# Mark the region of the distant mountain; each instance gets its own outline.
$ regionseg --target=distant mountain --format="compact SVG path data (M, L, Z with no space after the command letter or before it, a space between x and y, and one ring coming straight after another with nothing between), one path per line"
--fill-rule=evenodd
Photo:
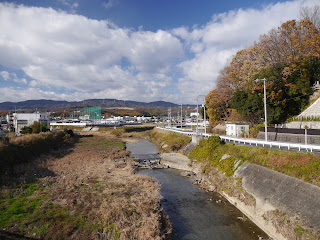
M82 101L62 101L48 100L42 99L40 100L30 100L18 102L4 102L0 103L0 111L28 110L43 109L47 110L65 108L76 107L101 106L102 108L123 107L140 107L138 106L147 107L165 107L163 108L172 107L178 107L179 105L169 102L161 101L149 102L149 103L133 101L129 101L113 99L89 99Z

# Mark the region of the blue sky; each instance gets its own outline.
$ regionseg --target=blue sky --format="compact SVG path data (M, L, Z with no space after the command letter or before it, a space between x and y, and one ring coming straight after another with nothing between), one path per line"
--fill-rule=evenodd
M266 33L271 29L279 26L285 21L298 18L299 8L304 5L311 6L317 4L319 0L293 0L289 1L259 0L227 0L223 1L207 0L85 0L18 0L16 1L0 1L0 92L0 102L9 101L19 101L31 99L80 100L91 98L112 98L147 102L161 100L179 103L192 103L196 96L205 94L214 89L219 72L238 50L248 47L258 40L260 34Z

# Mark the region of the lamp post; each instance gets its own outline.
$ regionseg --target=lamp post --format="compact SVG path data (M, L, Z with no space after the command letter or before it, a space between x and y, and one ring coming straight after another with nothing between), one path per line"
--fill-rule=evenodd
M205 135L206 133L206 113L205 104L204 102L203 106L204 110L204 121ZM205 102L205 99L204 101Z
M182 107L182 103L181 106L181 129L182 131L183 120L183 116Z
M204 109L204 114L203 118L204 122L203 121L204 125L204 132L206 135L206 118L205 103L205 95L200 95L197 97L203 97L203 102L202 106Z
M171 128L171 106L168 110L168 127Z
M268 141L267 134L267 113L266 98L266 80L265 78L263 79L256 79L255 82L265 81L264 82L264 103L265 119L265 141Z
M197 108L197 115L196 124L197 122L196 129L196 135L198 135L198 114L199 116L198 109L198 98L200 96L197 96L197 98L193 99L196 100L197 106L196 110Z

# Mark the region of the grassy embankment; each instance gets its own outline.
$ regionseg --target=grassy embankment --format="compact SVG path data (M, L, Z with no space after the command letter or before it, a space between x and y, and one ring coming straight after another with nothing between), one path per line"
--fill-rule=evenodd
M256 147L238 146L230 144L223 144L218 137L212 137L207 140L201 140L198 146L190 153L189 157L198 161L204 163L204 172L207 168L216 167L227 176L232 176L235 170L236 170L235 165L238 161L238 167L244 162L254 163L285 174L319 186L320 186L320 156L316 156L311 154L306 154L294 152L290 152ZM223 161L219 161L224 154L231 155Z
M180 134L168 131L158 129L154 129L148 133L148 139L161 148L161 151L168 152L182 152L184 148L187 144L191 142L191 137L190 137Z
M50 239L159 239L165 236L165 232L170 232L169 228L165 229L162 223L165 219L160 208L159 186L150 178L140 175L135 175L130 159L122 141L107 133L97 133L90 135L83 133L73 141L70 135L62 132L52 134L30 135L12 140L9 145L2 143L0 147L1 165L6 167L1 169L0 212L0 239L12 238L27 239L33 238ZM41 155L38 153L47 151L46 143L53 143L50 154ZM7 155L16 152L14 157ZM12 160L7 163L8 156ZM31 156L39 155L35 158ZM28 156L25 160L24 156Z
M206 181L200 182L204 188L208 188L208 184L212 186L219 192L224 192L231 196L236 198L248 205L255 205L255 199L243 189L241 179L232 177L236 169L245 162L254 163L316 185L320 186L320 156L316 156L311 154L307 154L269 149L257 147L238 146L231 144L223 144L218 137L210 137L208 140L204 139L200 141L196 148L190 152L188 156L192 162L191 164L196 163L201 164L202 168L202 172L206 177ZM319 233L310 229L302 222L298 219L289 217L281 211L272 211L265 216L265 219L271 219L278 231L288 237L288 239L318 239ZM163 131L153 130L157 132L149 135L156 138L155 142L162 143L158 139L166 138L167 134L161 136ZM180 137L175 135L170 134L170 138L175 138L175 140L171 139L172 142L178 141ZM225 159L221 158L225 155Z
M198 163L202 163L204 173L213 168L217 168L226 176L232 176L237 168L244 162L254 163L299 179L320 186L320 157L309 153L305 154L304 153L290 152L264 148L257 147L237 146L233 144L225 144L217 137L210 137L208 140L204 139L200 141L196 148L189 154L189 158ZM164 130L154 129L149 134L150 140L166 151L182 151L187 144L191 141L191 138L183 135ZM230 156L221 161L220 160L225 154Z
M196 148L189 154L189 158L201 164L203 174L207 175L218 191L226 192L230 196L236 197L241 201L249 205L255 205L255 201L242 187L241 179L236 179L231 177L236 169L244 162L254 163L276 171L302 180L309 183L320 186L320 156L309 154L282 151L257 147L238 146L230 144L223 144L218 137L211 137L207 140L201 140ZM319 239L320 235L318 231L306 226L305 222L296 217L290 216L279 210L271 211L264 215L266 221L271 220L279 233L280 232L289 239ZM226 153L228 157L222 160L222 158Z

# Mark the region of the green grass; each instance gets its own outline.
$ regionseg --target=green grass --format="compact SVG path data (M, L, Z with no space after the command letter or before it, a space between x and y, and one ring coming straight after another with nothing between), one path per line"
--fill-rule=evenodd
M296 229L295 227L295 232L300 236L302 236L305 230L301 227L299 225Z
M189 158L197 160L201 162L206 162L210 166L217 168L227 176L233 176L234 172L244 161L236 155L227 154L231 156L223 160L219 160L225 155L225 145L221 141L219 137L210 137L208 140L202 139L194 150L189 153Z
M4 227L9 226L17 222L23 227L27 219L31 218L37 210L41 204L39 203L43 200L46 200L46 197L31 197L34 193L34 192L38 190L43 189L42 185L34 183L30 184L27 184L24 188L19 194L14 197L9 198L5 199L1 199L0 206L0 216L1 214L0 223L0 227Z
M0 207L0 228L2 229L14 227L18 228L21 235L31 233L41 237L47 235L48 231L53 231L52 229L59 225L64 227L70 234L74 231L80 228L85 229L89 226L85 216L75 216L68 214L68 209L52 203L52 200L47 197L41 196L45 194L43 191L44 187L39 183L31 183L24 186L19 186L16 190L18 193L14 196L1 196ZM37 193L41 192L40 196Z
M155 129L151 131L150 132L150 137L152 142L159 146L167 146L165 150L172 151L178 151L184 148L187 144L191 142L192 138L181 134L175 133L174 132L160 131L156 129Z

